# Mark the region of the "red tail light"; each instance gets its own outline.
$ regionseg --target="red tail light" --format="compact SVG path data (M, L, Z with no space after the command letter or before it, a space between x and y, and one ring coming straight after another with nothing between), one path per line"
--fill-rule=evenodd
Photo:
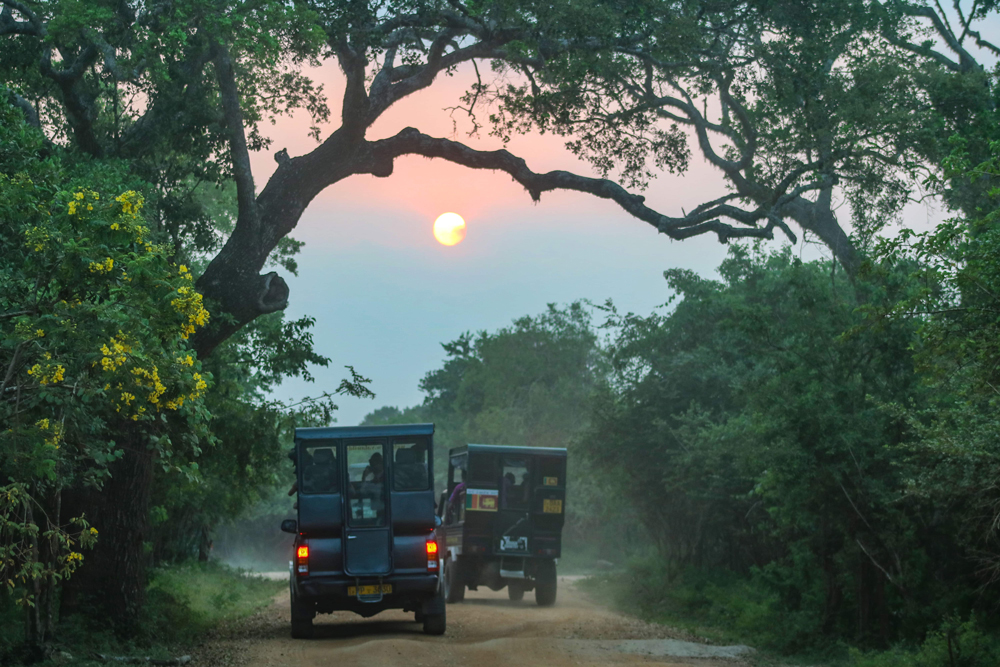
M438 556L439 548L438 544L433 537L426 542L427 564L427 570L430 572L438 572Z
M309 558L309 549L308 545L302 545L297 548L296 555L296 570L297 574L302 575L308 574L309 570L309 566L308 562Z

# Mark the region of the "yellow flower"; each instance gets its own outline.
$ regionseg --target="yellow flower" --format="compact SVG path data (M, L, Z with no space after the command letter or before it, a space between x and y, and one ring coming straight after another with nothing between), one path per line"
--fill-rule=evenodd
M35 364L27 371L29 375L36 378L41 385L45 385L60 382L64 379L65 369L61 364L46 364L43 366L40 364ZM46 356L51 359L51 354Z
M102 262L91 262L89 265L89 270L94 273L109 273L113 268L114 262L113 258L108 257Z
M39 328L40 329L36 329L35 334L37 338L41 338L45 336L45 334L44 330Z

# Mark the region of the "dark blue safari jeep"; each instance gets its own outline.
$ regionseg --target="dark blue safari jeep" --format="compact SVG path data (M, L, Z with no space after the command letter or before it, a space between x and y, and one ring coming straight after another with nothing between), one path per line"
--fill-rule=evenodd
M297 520L285 520L281 529L296 534L290 577L292 637L305 638L312 636L315 614L346 610L368 617L390 608L412 611L427 634L444 634L446 626L445 600L439 582L440 556L434 532L436 523L432 472L433 423L369 427L298 428L295 432L295 448L290 454L296 464Z

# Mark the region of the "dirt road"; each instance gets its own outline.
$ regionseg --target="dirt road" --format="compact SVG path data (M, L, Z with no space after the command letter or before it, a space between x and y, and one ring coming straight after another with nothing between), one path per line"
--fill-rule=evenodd
M405 665L409 667L455 666L468 667L550 667L623 665L733 667L746 664L737 657L746 653L746 647L713 647L686 641L670 629L629 618L594 603L568 579L560 578L558 601L554 607L538 608L530 592L521 603L508 601L506 591L469 591L464 602L448 606L448 631L444 637L426 637L410 613L385 612L367 620L346 612L317 617L315 640L292 640L289 636L289 602L287 592L277 596L272 606L239 626L224 631L195 655L201 665L247 665L251 667L336 667Z

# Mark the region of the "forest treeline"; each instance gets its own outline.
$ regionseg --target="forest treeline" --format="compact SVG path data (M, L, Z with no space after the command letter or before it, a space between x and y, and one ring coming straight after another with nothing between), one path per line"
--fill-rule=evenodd
M440 424L440 447L481 439L571 446L577 487L570 534L619 530L604 546L654 544L665 582L694 567L751 579L771 627L788 627L786 650L819 636L875 646L916 639L948 617L968 636L973 612L987 613L996 571L992 401L997 393L993 243L998 127L995 41L983 31L998 14L995 2L953 3L954 11L924 0L634 0L326 2L0 0L0 615L16 632L0 634L0 659L49 656L64 624L90 620L127 641L143 635L149 566L209 556L216 526L244 514L286 482L282 456L291 426L331 422L333 395L283 405L269 394L285 377L309 377L330 362L312 348L312 318L285 319L300 243L290 236L311 201L329 186L356 176L386 178L399 158L416 155L511 176L533 201L556 189L606 199L676 242L705 233L721 240L816 240L832 254L828 264L797 263L790 253L735 247L715 282L668 270L677 298L671 309L642 317L578 304L527 317L498 332L463 336L446 345L446 363L423 380L424 405L376 413L370 420L429 418ZM537 173L519 156L382 123L377 140L367 135L388 109L453 74L468 76L469 88L451 110L457 127L500 140L537 131L559 135L585 171ZM663 170L681 175L695 158L715 166L726 189L717 197L654 211L641 194ZM924 235L893 228L907 202L932 196L955 219ZM315 148L295 157L267 137L270 122L293 113ZM312 78L318 65L336 67L345 86L338 101ZM367 380L349 367L337 393L368 396ZM268 178L255 180L251 152L270 152L277 166Z
M1000 440L993 415L997 404L998 235L991 221L949 222L922 236L899 238L878 248L880 260L852 282L829 261L800 261L791 247L770 252L760 247L734 246L713 281L679 269L664 272L674 299L650 315L620 314L613 306L578 303L522 318L497 331L463 335L444 346L446 361L420 382L426 400L410 408L381 407L364 420L371 424L434 421L438 467L445 469L448 448L472 442L569 448L571 462L565 556L577 565L601 559L632 567L615 582L651 616L670 609L735 629L743 639L783 653L833 652L838 642L869 649L920 643L950 623L948 641L967 664L993 665L1000 642L981 645L979 632L993 632L999 570ZM898 664L917 664L907 655Z

